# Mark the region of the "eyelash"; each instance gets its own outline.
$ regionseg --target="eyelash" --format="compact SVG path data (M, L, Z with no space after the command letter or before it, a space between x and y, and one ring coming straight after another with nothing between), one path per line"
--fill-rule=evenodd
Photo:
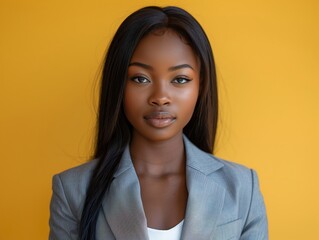
M179 77L175 78L172 82L180 84L185 84L191 81L191 79L184 77ZM182 80L184 82L179 82Z
M149 82L151 81L146 78L147 77L139 76L134 76L136 77L132 77L131 80L139 84L144 84L148 82ZM172 83L181 84L185 84L191 81L192 80L186 77L184 77L180 76L182 77L177 77L172 80Z
M150 82L146 77L140 76L134 76L136 77L132 77L131 80L137 83L142 84L146 83L146 82ZM143 80L142 79L147 81L143 82L145 81L140 81Z

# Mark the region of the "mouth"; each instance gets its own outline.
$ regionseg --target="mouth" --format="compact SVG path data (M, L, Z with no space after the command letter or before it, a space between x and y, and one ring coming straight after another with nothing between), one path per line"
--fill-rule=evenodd
M168 112L152 112L152 113L145 115L144 118L148 125L149 125L155 128L163 128L168 126L175 122L176 118L175 116Z

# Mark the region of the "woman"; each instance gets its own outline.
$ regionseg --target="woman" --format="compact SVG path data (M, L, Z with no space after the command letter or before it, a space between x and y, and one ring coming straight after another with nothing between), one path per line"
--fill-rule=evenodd
M151 239L182 239L186 240L229 239L253 240L268 239L267 220L263 199L259 189L257 177L254 171L240 165L219 159L212 155L217 125L218 105L217 87L214 62L210 44L202 28L190 14L177 7L146 7L131 14L119 27L109 47L104 66L101 86L95 159L85 164L54 176L53 181L53 194L51 202L50 231L50 239L128 239L132 240Z

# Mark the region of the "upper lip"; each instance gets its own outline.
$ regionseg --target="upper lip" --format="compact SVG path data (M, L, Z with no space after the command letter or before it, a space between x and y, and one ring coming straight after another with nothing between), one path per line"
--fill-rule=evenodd
M172 114L168 112L164 111L154 111L149 113L144 116L145 119L175 119L175 116Z

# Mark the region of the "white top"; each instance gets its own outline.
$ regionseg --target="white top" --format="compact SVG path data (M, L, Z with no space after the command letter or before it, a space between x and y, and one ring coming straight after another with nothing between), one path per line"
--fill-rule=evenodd
M180 240L184 220L181 221L181 222L172 228L167 230L161 230L149 228L147 228L148 230L149 240Z

